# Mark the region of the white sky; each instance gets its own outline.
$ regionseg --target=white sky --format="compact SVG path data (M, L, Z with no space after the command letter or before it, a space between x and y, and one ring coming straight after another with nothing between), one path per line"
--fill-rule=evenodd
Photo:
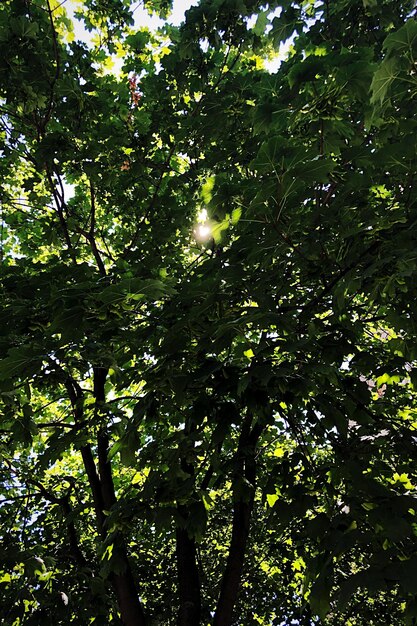
M198 4L198 0L174 0L173 5L173 11L167 20L174 25L179 25L184 19L185 12L192 6ZM140 3L134 13L135 23L138 26L146 25L150 28L156 28L163 24L163 20L161 20L155 16L150 17Z

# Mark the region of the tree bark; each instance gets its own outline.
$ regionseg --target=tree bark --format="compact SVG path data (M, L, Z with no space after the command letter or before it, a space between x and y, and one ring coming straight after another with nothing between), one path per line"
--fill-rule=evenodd
M197 563L197 556L195 540L189 534L186 528L181 527L177 527L176 532L176 554L179 592L179 608L177 620L177 626L199 626L201 617L201 587L199 571ZM187 474L194 477L194 466L184 458L180 460L181 469ZM189 511L186 505L178 505L178 512L185 522L189 516ZM188 432L192 433L193 427L187 424L186 428Z
M249 535L250 523L254 503L256 480L256 467L255 452L257 443L263 429L261 423L256 423L251 431L252 416L248 413L243 424L236 456L238 467L235 483L243 478L249 484L247 493L235 493L235 500L232 527L232 536L226 566L222 580L219 598L212 626L231 626L234 608L236 603L240 587L247 543Z
M249 534L250 520L253 507L253 497L252 495L249 502L239 502L235 503L233 518L232 536L229 553L223 578L218 603L213 622L213 626L230 626L232 623L233 612L237 598L240 586L247 542Z
M183 528L177 528L176 533L176 552L178 573L179 595L179 601L180 605L179 609L177 622L178 626L199 626L201 617L201 604L200 581L198 568L195 541L189 537L187 530Z
M126 552L122 555L119 551L118 556L124 560L126 564L126 568L124 572L120 574L111 574L110 580L115 591L122 621L125 626L146 626L146 619L139 600L133 575L129 563Z

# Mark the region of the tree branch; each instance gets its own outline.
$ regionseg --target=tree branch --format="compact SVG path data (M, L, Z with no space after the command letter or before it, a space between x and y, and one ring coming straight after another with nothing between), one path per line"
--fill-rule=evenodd
M146 622L142 607L139 600L133 573L131 569L124 539L121 533L116 532L113 543L120 561L124 564L121 572L112 572L109 577L117 597L122 621L125 626L145 626ZM104 510L110 510L116 502L116 498L110 461L108 460L109 440L106 424L102 424L99 429L97 440L99 479L100 494L103 505L102 514L104 518ZM108 372L108 368L98 366L93 369L94 381L93 379L95 404L94 413L95 421L99 422L101 418L100 412L105 400L105 384ZM102 538L106 536L105 520L103 519L102 528Z
M107 274L104 263L97 245L95 237L96 213L96 205L95 192L93 184L90 179L89 183L90 191L91 210L90 213L90 227L88 231L78 226L77 230L88 242L90 244L91 250L96 261L99 272L103 278Z
M106 424L101 424L99 428L97 439L98 467L100 479L102 496L104 504L106 510L109 510L115 504L116 499L110 461L108 460L109 444L109 440ZM101 367L94 367L94 394L95 402L94 413L95 423L102 421L101 412L102 407L105 401L105 385L108 369Z
M53 16L53 12L51 8L49 0L47 0L47 9L51 26L52 38L54 55L55 59L55 73L51 83L51 87L49 100L48 107L45 114L44 118L42 122L42 127L41 131L44 133L47 124L51 116L53 104L54 95L54 91L55 85L59 77L60 71L60 59L57 35L54 23Z
M104 514L104 504L101 491L100 479L98 473L90 445L86 444L80 448L83 461L93 498L94 507L98 532L103 538L105 517ZM74 419L76 423L83 423L83 391L76 381L72 377L68 376L65 384L74 413Z
M47 177L55 203L56 207L56 211L58 215L64 237L68 249L75 264L76 262L75 254L64 215L63 211L63 207L64 203L63 199L58 192L55 186L54 181L47 166L46 171Z

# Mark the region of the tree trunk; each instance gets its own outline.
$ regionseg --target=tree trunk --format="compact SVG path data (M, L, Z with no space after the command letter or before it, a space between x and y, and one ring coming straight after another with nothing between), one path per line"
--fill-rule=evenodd
M196 556L196 550L195 541L189 537L186 529L181 528L177 528L176 533L176 550L178 574L179 592L179 600L180 604L177 622L178 626L199 626L201 617L201 605L200 582Z
M223 577L219 599L213 622L213 626L231 626L233 613L239 590L244 562L246 546L249 534L250 520L253 507L253 495L249 502L237 502L234 509L232 537L226 567Z
M231 626L234 608L236 603L241 582L247 543L249 535L250 521L253 509L256 483L256 467L255 452L257 443L264 427L258 422L251 428L252 416L248 414L243 422L236 458L239 468L235 480L235 486L243 477L248 484L248 492L244 493L236 492L233 516L232 535L226 566L222 580L219 598L212 626Z
M118 556L124 559L127 567L124 572L120 574L111 574L110 580L116 594L122 622L126 626L146 626L146 620L138 596L132 572L128 560L127 555L118 553Z

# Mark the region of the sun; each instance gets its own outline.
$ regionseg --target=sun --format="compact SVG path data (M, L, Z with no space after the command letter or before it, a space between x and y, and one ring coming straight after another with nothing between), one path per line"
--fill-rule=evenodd
M197 242L204 243L212 238L212 228L208 219L208 214L207 209L203 208L204 209L200 209L197 215L197 224L194 230L194 236Z
M200 224L195 228L194 232L196 240L202 242L206 241L210 239L212 235L212 231L211 227L207 224Z

